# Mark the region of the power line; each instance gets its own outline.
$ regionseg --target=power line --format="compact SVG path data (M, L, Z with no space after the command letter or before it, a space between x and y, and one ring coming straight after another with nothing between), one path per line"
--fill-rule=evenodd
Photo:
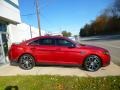
M26 16L37 15L38 26L39 32L40 37L41 36L41 32L40 23L40 17L39 13L40 15L39 4L39 0L34 0L34 5L36 5L36 13L32 13L23 15L20 16Z
M24 14L20 16L29 16L36 15L36 13L30 13L28 14Z
M33 7L35 7L36 5L36 13L35 12L33 12L26 14L20 15L24 17L36 15L36 14L37 13L37 18L38 24L39 34L41 37L41 32L40 21L40 17L41 13L40 10L39 6L40 8L39 4L39 0L34 0ZM46 19L47 23L49 20ZM43 17L45 20L44 14ZM49 4L45 5L48 6L48 5ZM39 14L40 14L40 15L39 16Z

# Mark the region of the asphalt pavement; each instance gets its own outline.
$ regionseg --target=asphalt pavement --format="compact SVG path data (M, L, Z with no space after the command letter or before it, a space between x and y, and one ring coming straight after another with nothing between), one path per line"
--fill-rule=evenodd
M92 45L98 46L108 49L110 53L112 62L119 66L120 66L120 35L111 35L107 36L103 35L105 36L97 36L84 38L80 38L80 43L82 43Z

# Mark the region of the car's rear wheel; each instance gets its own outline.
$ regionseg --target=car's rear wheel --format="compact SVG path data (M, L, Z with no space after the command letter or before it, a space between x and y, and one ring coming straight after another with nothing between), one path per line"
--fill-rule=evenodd
M98 70L101 66L101 59L96 55L91 55L87 57L84 63L84 68L88 71L89 71L93 72Z
M29 70L33 68L35 65L34 59L31 55L27 54L22 55L19 59L19 67L25 70Z

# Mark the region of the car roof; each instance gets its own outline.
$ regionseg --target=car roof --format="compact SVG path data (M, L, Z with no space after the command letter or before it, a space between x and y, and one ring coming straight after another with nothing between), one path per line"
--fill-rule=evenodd
M56 38L61 39L65 39L70 41L74 43L75 43L75 42L66 37L62 36L41 36L33 38L32 38L21 43L24 44L29 43L29 42L42 38L40 39L45 38L55 38L58 39Z
M38 37L32 38L32 40L34 40L40 38L60 38L63 39L61 38L65 39L69 39L63 36L40 36Z

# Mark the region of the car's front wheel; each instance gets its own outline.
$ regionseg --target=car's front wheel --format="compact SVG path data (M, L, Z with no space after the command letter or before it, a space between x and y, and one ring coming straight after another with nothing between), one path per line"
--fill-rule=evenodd
M87 57L84 63L84 68L88 71L89 71L93 72L98 70L101 66L101 59L96 55L91 55Z
M35 65L34 59L31 55L27 54L22 55L19 59L19 67L25 70L29 70L33 68Z

